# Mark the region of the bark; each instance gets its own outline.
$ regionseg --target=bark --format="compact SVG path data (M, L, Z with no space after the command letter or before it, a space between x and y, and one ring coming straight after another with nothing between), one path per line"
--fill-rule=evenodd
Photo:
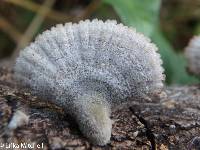
M67 149L71 150L96 149L100 150L103 149L158 149L165 150L170 149L174 150L195 149L200 149L200 85L167 87L165 90L166 94L164 92L160 94L154 95L152 99L148 99L138 102L133 102L128 108L124 108L113 113L112 114L112 119L114 120L112 132L111 142L105 146L101 147L95 146L89 143L80 132L76 123L72 118L64 113L62 109L52 104L44 102L35 97L32 96L28 93L23 92L18 89L16 89L12 79L12 71L5 69L1 69L0 72L0 149L6 149L1 147L1 144L10 143L20 144L21 143L33 143L42 144L43 142L44 149ZM14 130L9 130L8 125L17 109L20 110L29 115L29 123Z

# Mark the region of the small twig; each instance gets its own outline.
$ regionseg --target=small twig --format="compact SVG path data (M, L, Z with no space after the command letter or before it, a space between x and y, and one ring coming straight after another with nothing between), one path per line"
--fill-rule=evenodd
M12 61L16 61L15 60L19 53L20 49L24 47L31 41L33 37L36 33L38 30L38 29L41 25L44 19L48 13L55 2L55 0L46 0L39 11L39 12L30 24L17 46L11 58Z
M83 11L83 13L79 16L78 16L72 20L75 22L76 22L80 20L83 20L89 18L94 11L100 6L101 2L101 0L93 0Z
M54 10L49 11L49 14L47 14L47 17L54 20L59 21L67 21L71 20L75 22L88 18L99 6L101 4L101 0L94 0L85 8L87 9L84 9L82 14L79 16L78 17L74 16L70 16L59 12ZM39 4L32 2L28 0L5 0L5 2L8 2L13 4L24 8L35 12L38 13L40 13L39 10L41 6Z
M19 6L32 11L42 15L42 13L43 12L39 11L41 7L42 6L29 0L3 0L6 2ZM46 16L51 19L58 21L58 22L71 20L73 17L74 16L69 16L60 12L54 10L50 10L48 14Z
M20 38L21 40L22 35L14 26L5 19L6 18L0 15L0 29L4 31L6 33L7 33L17 44Z

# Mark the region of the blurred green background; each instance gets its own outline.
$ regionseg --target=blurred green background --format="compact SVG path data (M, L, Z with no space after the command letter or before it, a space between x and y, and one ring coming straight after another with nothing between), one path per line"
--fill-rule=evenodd
M77 22L80 20L96 18L104 20L109 19L114 19L125 24L125 25L133 27L147 36L157 45L164 63L163 65L165 69L166 79L166 84L190 84L197 83L199 80L187 73L186 70L187 63L184 57L183 52L189 41L193 36L200 33L200 0L0 0L0 59L10 58L15 59L21 49L28 45L28 43L34 39L36 35L56 24L68 22Z

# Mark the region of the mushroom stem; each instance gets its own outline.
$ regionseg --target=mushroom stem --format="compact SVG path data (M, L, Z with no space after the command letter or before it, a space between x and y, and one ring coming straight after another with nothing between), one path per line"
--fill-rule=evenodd
M101 94L92 93L94 94L89 93L91 94L85 94L79 97L79 99L77 103L78 107L75 116L81 130L84 135L88 138L95 144L99 145L103 145L107 144L110 140L111 135L112 123L111 119L110 118L110 110L108 102L105 99Z

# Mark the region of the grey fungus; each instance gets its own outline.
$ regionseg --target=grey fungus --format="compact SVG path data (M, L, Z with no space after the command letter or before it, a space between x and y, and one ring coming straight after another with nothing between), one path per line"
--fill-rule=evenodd
M188 45L185 50L185 55L188 62L188 64L187 68L189 72L195 75L200 76L200 36L194 36L190 41Z
M135 31L135 29L129 28L112 20L108 20L104 22L100 20L95 19L91 21L87 20L81 21L77 24L67 23L63 25L60 24L46 31L37 37L36 40L23 50L21 51L14 68L15 72L14 76L19 86L28 90L33 94L44 100L50 101L57 105L61 106L66 112L75 118L82 132L93 144L104 145L110 141L112 126L112 121L110 117L111 112L117 108L132 101L138 101L144 97L152 94L161 91L163 87L163 81L165 78L163 74L162 62L160 56L157 52L157 47L146 37L142 34Z

